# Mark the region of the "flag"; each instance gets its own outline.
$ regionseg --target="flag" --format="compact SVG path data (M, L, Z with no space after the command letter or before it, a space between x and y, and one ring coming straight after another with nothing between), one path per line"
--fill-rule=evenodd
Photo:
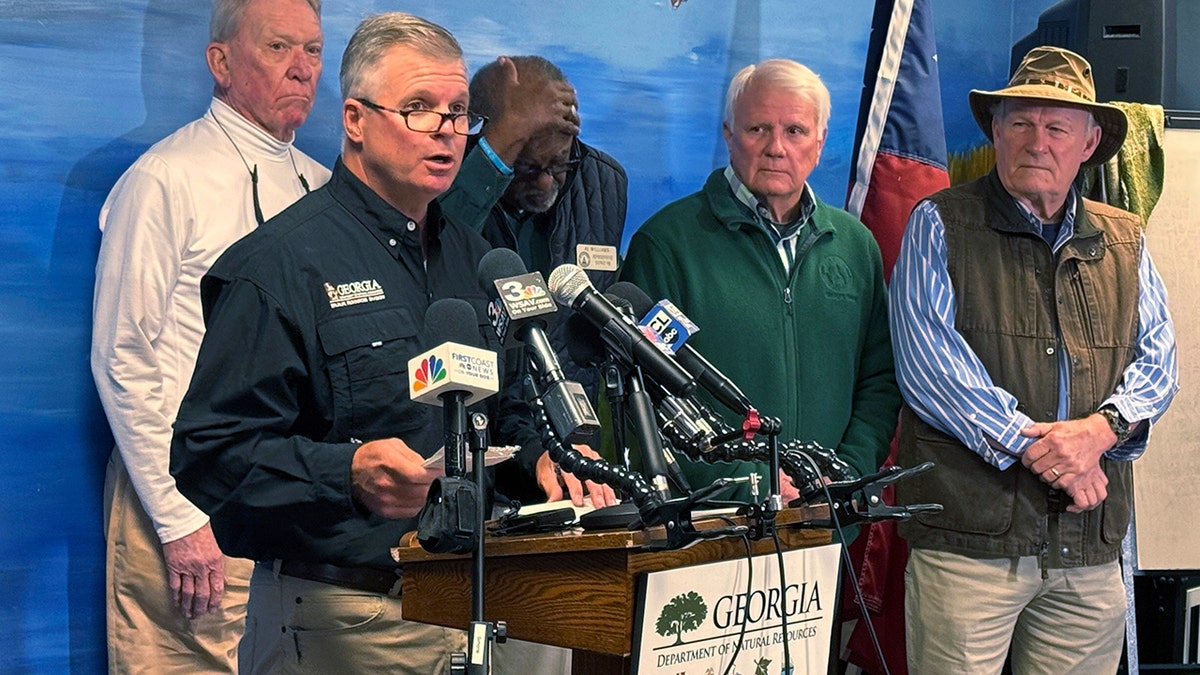
M848 189L847 209L867 224L881 248L885 278L890 279L909 214L919 200L949 185L931 0L876 0L855 142L857 153ZM848 596L842 606L844 618L859 618L846 644L846 660L868 672L906 675L903 572L909 555L906 542L897 535L894 522L872 522L850 548L852 560L859 565L856 579L861 588L864 608L860 609ZM887 465L895 462L896 443L894 439Z
M910 210L922 198L949 185L931 0L876 0L855 141L857 154L848 189L847 210L862 220L872 231L881 248L886 279L890 277Z

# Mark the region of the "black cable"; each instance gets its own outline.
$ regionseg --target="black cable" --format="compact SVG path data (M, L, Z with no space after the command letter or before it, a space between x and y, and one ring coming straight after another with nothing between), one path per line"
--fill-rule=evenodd
M753 556L749 538L747 534L743 534L741 538L745 546L748 575L746 590L747 598L753 591ZM726 668L722 675L729 675L735 664L737 658L740 653L742 643L744 640L748 618L743 616L740 630L735 645L734 651ZM727 518L721 518L732 526L734 526L733 522Z
M828 505L833 528L838 534L842 542L840 558L845 567L855 594L855 599L867 628L875 652L883 671L882 675L891 675L888 667L872 621L861 592L861 588L851 560L849 554L845 535L833 504L833 500L826 483L822 482L821 487ZM818 470L813 459L800 450L796 453L804 457L811 463L814 470Z
M792 664L788 635L786 596L787 585L782 546L778 536L778 528L772 527L771 533L778 565L780 578L780 595L782 607L780 612L783 649L784 653L784 663L781 672L791 672Z

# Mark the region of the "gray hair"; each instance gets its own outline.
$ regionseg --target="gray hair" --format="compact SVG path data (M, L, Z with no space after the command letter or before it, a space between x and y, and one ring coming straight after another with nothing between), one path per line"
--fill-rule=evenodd
M451 33L444 28L423 18L401 12L388 12L368 17L361 22L350 39L343 54L340 72L340 88L343 99L366 95L377 64L389 49L397 45L409 47L431 58L463 61L463 53L460 45Z
M210 22L210 42L228 42L238 32L245 9L253 0L213 0ZM312 8L319 20L321 14L321 0L306 0L307 4Z
M472 111L490 118L495 119L503 113L503 92L508 85L506 69L496 60L482 67L470 80L470 101ZM522 81L529 79L547 82L568 82L567 78L558 66L543 57L534 55L510 57Z
M816 109L818 127L822 135L826 133L831 112L831 104L829 91L819 77L808 67L789 59L767 59L756 65L752 64L745 67L734 76L727 90L724 117L724 121L732 127L734 120L734 111L738 100L752 81L773 85L795 93L808 102Z

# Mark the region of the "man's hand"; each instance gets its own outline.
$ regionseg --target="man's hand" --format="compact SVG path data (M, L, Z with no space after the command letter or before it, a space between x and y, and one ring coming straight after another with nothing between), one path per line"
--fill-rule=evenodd
M1101 504L1107 498L1107 488L1108 480L1102 468L1097 466L1083 474L1072 476L1071 486L1063 488L1072 499L1073 503L1067 506L1067 512L1077 513L1092 510Z
M1102 415L1094 414L1085 418L1047 423L1036 423L1022 430L1022 435L1039 439L1027 448L1022 458L1023 464L1047 483L1066 492L1074 500L1068 510L1074 513L1093 509L1107 497L1107 479L1099 465L1100 457L1115 444L1116 438Z
M168 572L168 580L173 600L185 617L192 619L219 609L225 590L225 558L215 539L210 524L206 523L203 527L188 535L162 545L165 560Z
M800 492L798 488L794 483L793 479L780 468L779 474L780 486L780 490L783 504L785 505L800 497ZM827 484L830 480L826 478Z
M585 488L593 506L599 508L620 503L611 487L590 481L583 483L570 473L559 470L558 465L551 461L548 453L544 453L537 459L536 478L538 484L546 494L548 502L564 499L563 488L565 487L573 504L582 507ZM573 445L574 449L586 457L599 460L599 455L586 445Z
M432 481L442 474L442 470L428 470L423 465L424 459L398 438L391 438L367 442L359 447L353 456L351 470L352 491L355 498L370 511L386 518L396 519L416 516L424 504Z
M575 89L568 82L552 81L531 75L522 80L513 61L503 55L497 60L507 75L501 96L502 112L488 121L483 134L493 151L511 168L526 144L532 137L547 133L558 133L577 137L581 128Z

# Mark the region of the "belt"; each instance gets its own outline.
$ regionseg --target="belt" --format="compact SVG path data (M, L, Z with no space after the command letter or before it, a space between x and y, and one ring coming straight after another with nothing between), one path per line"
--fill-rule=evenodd
M271 561L258 561L258 565L272 569L278 574L375 593L399 597L402 577L400 568L385 570L361 567L357 568L338 567L333 565L298 561L279 560Z

